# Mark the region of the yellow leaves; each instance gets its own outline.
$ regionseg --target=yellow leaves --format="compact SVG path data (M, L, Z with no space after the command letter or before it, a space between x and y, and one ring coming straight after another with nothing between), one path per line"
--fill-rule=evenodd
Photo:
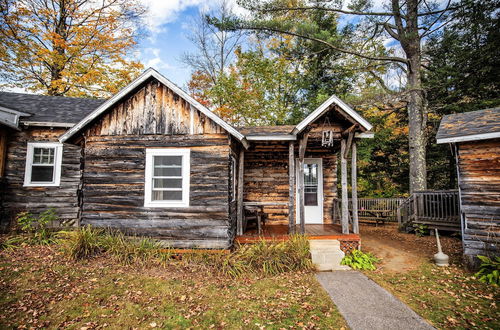
M142 67L141 63L127 58L136 45L135 32L127 18L130 13L142 13L142 8L136 0L116 0L90 1L83 7L75 0L59 1L50 0L45 2L28 2L18 1L5 18L5 24L9 27L3 31L0 40L0 68L9 78L9 84L14 87L22 83L23 87L36 91L41 91L72 96L107 96L116 91L138 74ZM66 15L66 24L60 24L60 15ZM24 67L31 67L29 71L23 70Z

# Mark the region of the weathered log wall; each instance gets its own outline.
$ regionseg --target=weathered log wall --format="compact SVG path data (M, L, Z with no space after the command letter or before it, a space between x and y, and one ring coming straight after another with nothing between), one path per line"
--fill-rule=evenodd
M97 226L118 228L129 233L154 237L165 240L172 246L190 248L227 248L232 244L233 232L229 198L230 146L228 134L217 125L163 85L153 80L105 114L84 132L84 168L83 179L81 223ZM191 149L190 164L190 195L188 207L144 207L145 153L147 148L187 148Z
M273 202L287 203L289 199L288 149L288 141L283 142L265 142L257 144L245 153L245 166L244 179L245 183L244 192L244 200L251 202ZM324 195L323 210L323 223L333 223L332 214L333 206L333 202L337 195L336 187L337 179L337 157L336 152L326 148L321 148L321 140L310 139L306 149L305 158L323 158L323 191ZM264 212L267 214L268 224L288 224L288 214L289 210L287 205L279 205L277 206L264 206ZM298 153L298 146L296 146L295 155Z
M483 255L500 254L500 139L458 143L459 182L461 198L461 209L464 214L464 231L463 235L464 251L467 261L472 267L476 262L472 256Z
M101 136L146 135L163 134L170 135L201 134L225 134L225 131L217 124L197 110L191 107L190 104L176 94L165 86L156 80L151 80L133 94L118 104L112 109L105 114L93 125L87 130L86 135L91 136Z
M78 211L77 200L77 192L80 179L80 170L79 163L80 147L64 143L60 187L24 187L24 182L27 148L27 142L57 142L57 137L64 133L64 129L34 128L27 128L22 131L10 131L8 138L5 174L4 203L8 217L8 221L12 221L16 214L21 211L27 211L38 214L50 208L54 208L61 221L67 224L73 224L77 216Z

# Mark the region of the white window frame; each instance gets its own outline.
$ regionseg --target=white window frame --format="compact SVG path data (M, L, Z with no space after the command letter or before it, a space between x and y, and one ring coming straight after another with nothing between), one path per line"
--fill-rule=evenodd
M24 187L42 187L59 186L60 184L61 171L63 151L63 144L54 142L28 142L27 147L26 161L24 183ZM34 148L54 148L54 167L53 178L52 182L32 182L31 179L33 160Z
M190 181L190 149L161 148L163 149L146 149L145 176L145 190L144 207L160 207L164 208L173 207L189 207ZM153 156L182 156L182 201L152 201L152 195L153 169Z
M237 201L236 200L236 196L237 188L236 184L237 180L237 161L235 156L233 155L231 155L231 162L232 170L231 168L232 174L232 188L231 186L232 192L232 197L231 202Z

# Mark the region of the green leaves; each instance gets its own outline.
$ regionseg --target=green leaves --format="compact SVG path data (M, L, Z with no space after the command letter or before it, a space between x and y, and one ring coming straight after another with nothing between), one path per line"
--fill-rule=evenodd
M491 284L496 286L500 285L500 256L496 256L492 258L485 256L478 255L477 257L481 262L480 269L475 275L479 280L481 282Z
M380 261L374 256L370 253L364 253L359 250L353 250L350 254L345 256L340 264L348 266L356 270L375 270L376 268L374 264Z

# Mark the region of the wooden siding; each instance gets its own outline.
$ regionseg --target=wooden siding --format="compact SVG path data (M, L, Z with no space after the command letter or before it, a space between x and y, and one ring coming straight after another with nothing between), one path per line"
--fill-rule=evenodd
M275 142L271 143L258 143L250 150L245 152L244 193L244 198L245 202L274 202L287 203L289 199L288 149L288 142ZM320 147L322 141L311 139L308 144L304 158L323 158L323 191L324 195L323 212L323 220L325 224L333 223L332 214L334 200L337 196L336 186L337 182L337 156L335 152L325 148ZM278 206L264 206L264 212L267 214L268 224L288 224L288 215L289 211L287 205L280 205ZM298 151L298 146L296 146L295 154L297 155Z
M230 179L230 157L231 149L228 134L220 127L156 80L152 80L100 118L84 132L83 181L81 223L97 226L118 228L129 233L154 237L164 240L173 247L184 248L227 248L231 246L234 235L229 199ZM144 207L145 153L147 148L187 148L191 149L190 164L190 194L188 207Z
M4 176L5 167L6 161L7 139L7 128L0 126L0 178L3 178Z
M472 256L477 255L500 254L500 139L460 143L458 147L459 181L461 200L461 209L464 215L464 231L463 235L464 247L464 252L469 262L474 263Z
M153 135L158 134L174 135L197 134L225 134L224 129L210 119L194 108L191 108L190 104L176 94L158 81L152 80L147 83L135 93L118 104L108 112L99 118L97 122L90 127L85 134L91 136Z
M63 154L60 187L24 187L24 181L27 147L28 142L46 141L47 142L57 142L57 137L64 133L64 129L33 128L29 128L19 132L14 130L9 136L9 140L7 144L7 158L5 172L4 204L8 213L8 217L10 221L14 218L17 213L21 211L29 211L34 214L38 214L50 208L54 208L61 220L65 223L73 223L77 217L78 210L77 199L77 192L80 179L80 166L79 161L80 147L68 144L64 144L63 149Z
M87 137L84 160L82 225L89 224L96 226L119 228L134 234L151 236L168 240L176 247L223 248L230 245L228 210L228 188L229 152L226 134L215 136L164 136L134 137L128 136L108 137ZM191 148L190 199L190 207L164 208L144 207L144 189L145 155L146 148Z

